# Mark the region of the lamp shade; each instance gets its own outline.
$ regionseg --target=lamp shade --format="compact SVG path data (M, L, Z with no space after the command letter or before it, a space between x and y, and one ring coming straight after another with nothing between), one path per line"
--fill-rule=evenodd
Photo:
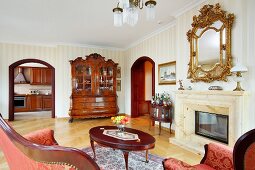
M120 6L122 6L124 8L129 8L130 6L129 0L119 0L120 4Z
M123 18L122 20L123 16L122 18L123 9L118 7L117 7L113 9L114 17L114 26L118 27L122 26L123 22L122 23Z
M245 68L245 66L240 64L239 62L238 64L233 67L232 67L230 71L233 72L247 72L248 70L246 66Z
M152 0L150 0L146 2L145 5L147 8L147 20L151 20L155 19L155 13L156 13L155 9L156 3L157 5L156 1Z

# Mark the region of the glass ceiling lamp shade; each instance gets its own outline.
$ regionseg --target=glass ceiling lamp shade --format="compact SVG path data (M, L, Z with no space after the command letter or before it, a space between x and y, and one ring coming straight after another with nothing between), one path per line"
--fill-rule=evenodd
M123 9L118 7L117 7L113 9L114 17L114 26L118 27L122 26L123 22Z
M129 0L119 0L120 6L123 6L123 9L128 8L129 8L130 5Z
M139 9L143 9L144 4L143 1L144 0L119 0L117 7L113 9L114 15L114 26L121 26L122 24L122 23L126 23L132 26L134 26L137 24L139 16ZM147 8L147 20L153 20L155 17L155 8L156 4L157 4L155 0L149 0L147 1L146 1L145 5ZM121 16L122 18L122 22L120 20ZM120 8L119 6L120 4Z
M135 26L137 24L138 20L138 8L136 7L131 7L133 8L128 8L124 10L123 22L129 24L131 26Z
M232 91L244 91L241 87L240 82L243 81L243 78L241 73L247 72L248 71L247 67L244 66L238 63L237 65L230 69L232 70L229 70L233 73L236 73L236 78L234 79L237 83L237 85L235 89Z
M145 5L147 8L147 20L151 20L155 19L156 9L155 11L156 1L152 0L150 0L146 2Z

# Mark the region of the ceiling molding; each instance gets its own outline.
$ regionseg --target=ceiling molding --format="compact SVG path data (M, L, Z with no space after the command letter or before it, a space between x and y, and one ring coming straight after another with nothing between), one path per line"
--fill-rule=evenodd
M176 24L176 20L175 20L171 22L164 26L163 26L155 31L143 37L132 43L123 49L127 50L135 46L136 46L146 40L166 30L170 28L175 26Z
M208 0L194 0L192 1L191 2L187 4L182 8L176 12L175 12L173 16L176 18L188 11L197 6L205 2L206 1Z
M57 43L57 46L72 46L86 48L102 49L116 51L122 51L126 50L124 48L120 48L108 46L100 46L96 45L82 44L62 43Z
M33 46L48 47L56 48L57 45L52 43L41 43L27 42L19 42L5 41L0 41L0 44L4 44L19 45Z
M48 47L57 48L59 46L71 46L85 48L103 49L107 50L118 51L122 51L126 50L124 48L120 48L107 46L101 46L85 44L80 44L64 43L41 43L25 42L16 42L4 41L0 41L0 44L7 44L20 45L35 46Z

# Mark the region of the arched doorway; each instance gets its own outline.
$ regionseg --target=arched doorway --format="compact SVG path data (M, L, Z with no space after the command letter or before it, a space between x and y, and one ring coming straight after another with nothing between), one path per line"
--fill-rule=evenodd
M155 63L151 58L144 56L145 57L141 57L135 61L131 68L131 117L137 117L141 115L147 109L149 112L148 107L148 102L146 102L145 97L145 89L146 85L145 78L146 70L145 63L148 62L151 64L150 70L151 78L151 96L154 96L155 94Z
M46 62L38 59L22 59L24 60L20 60L14 63L9 66L9 121L14 121L14 69L20 65L22 64L29 63L37 63L42 64L46 66L50 69L51 69L52 73L51 87L52 99L52 110L51 117L54 118L55 118L55 69L53 66Z

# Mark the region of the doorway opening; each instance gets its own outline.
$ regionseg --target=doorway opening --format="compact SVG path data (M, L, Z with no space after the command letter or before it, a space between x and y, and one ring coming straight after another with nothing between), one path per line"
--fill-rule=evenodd
M131 117L138 117L145 114L149 114L150 109L150 103L151 99L155 94L155 63L151 58L144 56L145 57L141 57L135 61L131 68Z
M51 111L51 118L55 118L55 68L47 62L37 59L25 59L17 61L9 66L9 121L14 121L15 115L15 111L21 112L25 112L44 111Z

